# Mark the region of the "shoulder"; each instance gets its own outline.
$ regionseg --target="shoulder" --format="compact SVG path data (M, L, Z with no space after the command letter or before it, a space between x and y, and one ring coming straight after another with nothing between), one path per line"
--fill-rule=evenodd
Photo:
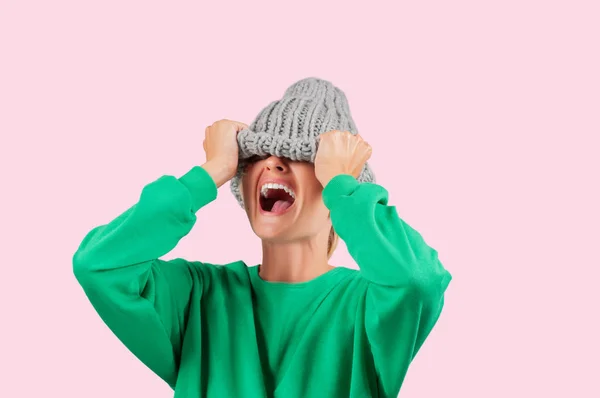
M368 283L362 276L360 270L343 266L337 266L337 268L342 275L342 277L340 281L340 285L345 287L357 293L362 292L368 287Z

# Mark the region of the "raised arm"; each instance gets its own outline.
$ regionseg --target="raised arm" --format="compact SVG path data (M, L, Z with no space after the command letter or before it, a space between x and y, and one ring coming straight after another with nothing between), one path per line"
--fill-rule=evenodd
M452 277L438 259L438 253L425 242L421 235L398 216L395 206L388 205L388 192L380 185L373 183L359 183L352 175L340 174L330 180L323 192L324 202L331 212L332 223L336 231L346 244L349 252L360 268L360 273L369 283L366 299L365 325L383 396L396 396L410 364L439 318L444 302L444 293Z
M195 166L180 178L164 176L145 186L137 203L109 223L96 227L86 235L73 257L73 272L99 316L130 351L173 388L176 382L190 300L201 300L203 288L202 264L179 259L164 261L159 258L172 250L184 236L188 234L196 222L196 212L217 197L218 188L231 178L236 172L238 159L237 134L246 124L222 119L207 128L204 143L207 162L201 166Z
M200 297L202 290L201 270L182 259L167 261L158 259L174 248L177 244L192 228L196 221L195 211L216 198L218 186L204 168L196 166L182 177L164 176L144 187L137 203L110 222L92 229L85 237L73 257L73 271L79 283L100 317L127 348L160 377L173 387L175 383L187 314L188 303L193 291L195 297Z
M395 207L388 204L388 192L381 186L372 182L360 183L356 178L371 155L371 147L360 137L346 132L335 130L322 135L315 162L315 174L323 186L323 200L330 213L334 229L346 244L349 252L360 268L360 274L368 283L364 308L366 333L376 369L381 396L390 397L397 395L409 365L439 318L444 302L444 293L452 277L439 261L437 251L427 245L422 236L399 217Z

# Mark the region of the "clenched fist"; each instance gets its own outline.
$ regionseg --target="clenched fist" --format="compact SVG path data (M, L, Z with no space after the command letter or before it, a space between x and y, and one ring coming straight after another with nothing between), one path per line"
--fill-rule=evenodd
M372 147L358 135L354 135L347 131L332 130L321 135L315 161L315 175L324 188L332 178L339 174L349 174L357 178L360 174L364 165L370 157L372 153Z
M203 147L206 154L206 163L202 166L213 178L217 186L219 187L232 178L235 174L237 170L239 150L237 139L238 132L248 127L246 124L226 119L222 119L213 123L205 129L205 138L203 143Z

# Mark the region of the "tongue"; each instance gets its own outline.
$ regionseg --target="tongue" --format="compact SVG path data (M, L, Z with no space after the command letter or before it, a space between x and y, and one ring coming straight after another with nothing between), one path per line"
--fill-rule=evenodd
M291 204L292 203L286 200L277 200L274 204L271 210L271 212L278 213L280 213L286 210Z

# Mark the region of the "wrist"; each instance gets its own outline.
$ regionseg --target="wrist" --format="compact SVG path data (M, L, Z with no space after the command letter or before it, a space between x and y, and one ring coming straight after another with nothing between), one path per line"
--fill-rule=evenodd
M192 209L194 213L208 203L217 198L217 187L213 179L202 167L194 166L186 173L179 178L179 181L187 188L191 195L192 201Z
M221 186L235 175L235 168L222 162L213 160L209 160L201 166L213 179L218 188Z
M330 173L329 172L326 176L322 177L320 181L323 187L327 186L331 180L340 175L349 175L353 177L349 172L342 170L340 170Z
M356 178L352 174L342 173L344 174L339 174L330 180L323 190L322 195L324 202L327 208L331 209L339 199L352 193L360 184Z

